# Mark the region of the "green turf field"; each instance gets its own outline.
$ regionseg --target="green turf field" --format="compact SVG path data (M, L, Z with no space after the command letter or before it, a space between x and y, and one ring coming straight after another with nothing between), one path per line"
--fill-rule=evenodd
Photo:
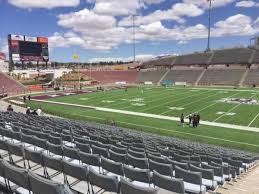
M234 90L230 89L192 88L182 88L140 87L131 88L126 92L123 90L117 90L110 92L102 92L53 98L47 100L50 101L74 104L108 108L112 109L154 114L157 115L178 117L183 112L186 116L190 113L200 112L202 120L214 122L231 124L254 127L259 127L259 105L236 104L223 102L219 101L225 98L247 98L259 99L259 91L255 90ZM31 102L31 107L41 106L44 111L57 115L69 118L85 120L91 120L99 122L106 123L113 119L121 126L125 126L131 128L160 134L180 137L202 142L252 151L259 152L259 133L209 126L200 126L197 130L187 126L182 129L178 122L160 119L116 113L103 112L85 108L49 104L47 103Z

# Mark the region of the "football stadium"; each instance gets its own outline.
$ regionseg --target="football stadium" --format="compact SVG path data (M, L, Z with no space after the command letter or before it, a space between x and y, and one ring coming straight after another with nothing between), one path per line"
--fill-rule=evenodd
M58 2L43 0L35 2L31 0L10 0L0 2L0 16L10 19L2 23L0 34L0 94L0 193L70 194L97 194L101 193L134 194L182 194L189 193L206 194L210 193L233 194L259 194L259 22L258 1L180 0L176 2L164 0L132 0L132 2L95 0L80 1L80 0ZM17 21L16 25L9 25Z

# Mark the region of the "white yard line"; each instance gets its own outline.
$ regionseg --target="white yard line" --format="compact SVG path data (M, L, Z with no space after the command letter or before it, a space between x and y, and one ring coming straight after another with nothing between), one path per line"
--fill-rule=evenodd
M154 109L158 107L161 107L161 105L165 105L170 103L175 102L186 99L196 96L198 96L202 94L208 93L209 91L206 92L197 94L191 95L188 96L180 99L176 99L172 101L168 102L168 101L164 103L160 104L157 105L149 108L144 109L141 111L145 111L143 112ZM189 93L188 91L187 93Z
M214 120L213 122L215 122L226 115L226 114L231 112L231 111L235 109L241 105L241 104L242 103L238 104L237 105L233 107L229 110Z
M144 113L130 111L113 109L107 108L80 105L67 103L57 102L42 100L32 100L38 102L43 102L53 104L71 106L75 107L86 108L91 109L99 111L108 112L118 113L128 115L138 116L152 118L158 119L175 121L179 121L179 118L175 117L164 116L160 115ZM212 126L226 128L242 130L248 131L259 132L259 128L243 126L236 125L223 123L213 122L205 121L201 121L201 124L209 126Z
M146 98L144 99L151 98L155 98L160 96L163 95L165 95L164 93L162 94L161 93L160 91L158 95L156 90L154 95L150 95L146 97L143 95L147 95L145 94L149 92L143 92L145 93L141 95L143 96L139 95L135 96L135 98ZM116 106L120 104L130 103L128 102L130 101L124 101L122 102L116 103ZM128 106L128 105L125 107L121 107L122 109L127 108L132 106L133 105ZM168 94L166 94L167 97L171 95L171 92L170 94L167 90ZM155 101L153 99L152 101L147 101L143 103L149 102L148 103ZM116 96L116 98L115 101L117 98Z
M171 95L173 94L170 94L166 95L166 97L158 98L154 99L156 100L147 101L145 102L144 100L144 103L150 103L158 101L161 101L163 99L167 99L167 98L171 96L169 95ZM190 91L187 92L179 93L171 97L181 96L184 94L190 93L188 92ZM125 109L130 107L134 107L132 105L128 105L130 106L121 107L121 109ZM162 92L159 96L162 95L160 96L164 96L164 95ZM145 110L146 109L142 110L145 111Z
M200 98L199 100L193 101L189 103L183 105L179 105L184 108L186 106L200 101L211 97L219 94L214 94L209 96L208 96L204 98ZM163 115L169 112L173 111L174 110L170 110L170 109L162 113L160 114Z
M259 114L259 112L252 120L249 124L248 127L250 127L254 121L258 118Z
M207 109L208 108L215 105L219 103L219 101L216 102L205 107L199 110L193 112L200 112ZM232 95L225 98L230 98L240 93L236 93Z
M240 103L238 104L237 105L233 107L229 110L214 120L213 122L215 122L226 115L228 113L229 113L241 105L243 104ZM253 95L249 98L252 98L256 95Z
M209 90L213 91L211 90L218 91L234 91L243 92L241 91L250 92L259 93L259 90L245 90L235 89L221 88L202 88L196 87L194 88L175 88L178 89L182 89L197 90Z

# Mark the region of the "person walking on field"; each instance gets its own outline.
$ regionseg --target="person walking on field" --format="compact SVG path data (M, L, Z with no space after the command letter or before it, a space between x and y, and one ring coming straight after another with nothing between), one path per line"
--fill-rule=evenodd
M182 126L183 128L184 126L184 114L182 113L180 117L180 123Z
M197 126L197 115L195 114L194 113L192 121L193 123L193 127L196 128Z
M190 113L188 119L189 117L189 126L191 126L193 115L192 117L192 113Z
M198 112L197 117L197 127L200 123L200 114Z

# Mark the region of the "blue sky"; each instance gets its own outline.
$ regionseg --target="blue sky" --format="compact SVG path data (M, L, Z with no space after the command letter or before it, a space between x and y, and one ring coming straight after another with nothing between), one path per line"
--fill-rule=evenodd
M14 0L0 0L0 21L1 25L0 36L0 50L7 52L7 46L6 42L8 33L35 36L46 36L49 38L50 50L50 59L57 61L71 61L73 53L80 54L80 61L116 60L118 59L127 60L132 57L132 15L135 15L136 31L136 53L138 58L145 58L167 54L179 54L205 50L207 42L208 4L206 0L130 0L128 1L120 0ZM240 0L214 0L212 14L212 36L211 47L215 49L224 47L245 46L249 45L249 39L259 34L259 0L252 0L244 1Z

